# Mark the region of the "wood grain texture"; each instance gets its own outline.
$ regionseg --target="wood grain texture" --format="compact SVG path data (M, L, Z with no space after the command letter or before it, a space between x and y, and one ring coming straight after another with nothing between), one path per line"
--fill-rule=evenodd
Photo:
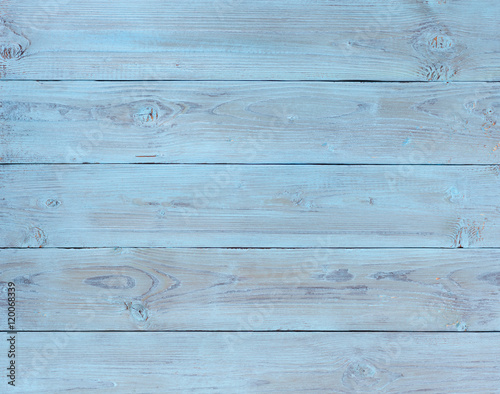
M500 104L499 84L475 83L452 84L334 83L301 83L161 82L98 83L94 82L2 82L0 86L3 98L0 103L0 163L11 163L303 163L402 164L497 164L500 157L499 117Z
M16 285L17 313L16 329L23 330L234 330L238 331L287 330L470 331L500 330L500 250L433 250L411 249L378 250L296 249L119 249L46 249L0 250L1 267L0 278L2 287L13 281ZM7 317L7 298L0 300L0 311ZM8 329L6 318L1 328Z
M500 29L500 3L496 0L385 0L201 0L195 1L1 0L0 5L0 278L1 352L8 367L8 347L16 336L16 393L293 392L366 393L500 393L500 165ZM15 324L6 317L13 312L12 287L15 291ZM0 392L6 391L7 375L0 376Z
M461 81L500 81L500 39L498 25L500 5L496 0L477 0L472 8L470 1L420 0L416 1L338 0L296 0L279 3L266 0L201 0L188 4L179 0L164 2L157 0L104 2L96 0L59 0L51 2L17 1L3 1L0 9L1 77L12 79L54 79L149 80L153 79L308 80Z
M356 166L186 165L16 165L0 167L2 221L0 225L0 247L151 247L162 246L195 247L500 247L500 213L498 205L500 174L499 166Z
M426 333L223 333L18 333L17 338L18 390L24 393L96 392L141 393L164 392L304 392L359 393L380 391L390 393L498 393L500 385L499 357L500 333L442 333L438 334ZM6 354L8 342L2 339L0 349ZM6 385L6 377L2 375L2 384Z

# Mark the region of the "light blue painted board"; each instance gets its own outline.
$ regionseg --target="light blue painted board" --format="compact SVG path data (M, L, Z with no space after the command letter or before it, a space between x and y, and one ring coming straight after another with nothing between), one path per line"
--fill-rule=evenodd
M15 165L0 167L0 183L2 187L0 237L2 247L147 247L167 246L188 247L500 247L500 214L498 206L500 185L500 171L498 166L376 166L212 165Z
M395 393L431 392L442 393L497 393L500 382L498 348L500 344L500 333L223 333L74 333L18 333L19 385L15 391L26 393L66 393L115 392L119 393L198 392L262 393L267 392L317 392L340 393L374 392ZM7 341L1 340L0 345L3 354L7 352ZM2 376L0 382L5 385L6 377Z
M0 283L15 282L17 304L17 330L136 330L147 331L170 330L230 330L234 331L291 330L462 331L491 331L500 329L500 250L494 249L259 249L124 248L108 249L69 249L44 248L40 249L0 249ZM8 306L3 300L0 304L0 314L7 316ZM5 318L0 328L9 329Z
M5 82L1 83L0 116L3 131L0 140L0 163L314 163L387 164L498 164L500 156L500 102L499 83L434 84L273 82Z
M263 0L199 0L194 2L149 0L139 1L61 0L50 2L18 0L2 2L0 15L1 77L8 79L156 80L161 79L192 80L373 80L396 81L500 81L500 39L498 25L500 3L495 0L466 1L458 0L379 1L375 0L297 0L282 2Z

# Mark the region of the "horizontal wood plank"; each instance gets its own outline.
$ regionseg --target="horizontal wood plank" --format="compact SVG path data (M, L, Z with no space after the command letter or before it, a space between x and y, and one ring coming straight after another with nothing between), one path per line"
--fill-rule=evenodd
M294 83L166 82L131 82L127 83L85 82L2 82L0 86L3 97L0 103L1 136L0 141L0 163L7 163L337 163L360 164L497 164L500 157L499 120L500 84L475 83L447 84Z
M0 167L1 200L0 246L7 247L222 247L500 247L500 213L498 205L500 174L499 166L385 166L181 165L9 165Z
M17 354L16 389L24 393L102 392L139 393L164 392L317 392L340 393L366 392L407 393L425 392L448 393L497 393L500 386L499 359L500 333L434 333L220 333L60 333L19 333L16 337ZM4 333L0 345L1 354L6 354L9 344ZM6 388L7 375L2 373L1 382Z
M500 81L500 31L498 27L500 4L495 0L476 1L473 8L468 0L421 0L415 1L379 0L296 0L279 3L266 0L201 0L189 4L179 0L165 2L158 0L131 1L63 0L40 2L29 0L3 1L0 11L1 77L11 79L80 79L119 80L170 79L193 80L213 79L248 80L373 80L396 81Z
M473 251L464 249L447 250L399 249L386 250L290 249L48 249L0 250L1 268L0 279L3 287L15 282L17 330L235 330L239 331L286 330L323 330L454 331L500 331L500 250L486 249ZM0 300L0 310L7 317L7 297ZM8 330L8 322L5 318L1 328Z

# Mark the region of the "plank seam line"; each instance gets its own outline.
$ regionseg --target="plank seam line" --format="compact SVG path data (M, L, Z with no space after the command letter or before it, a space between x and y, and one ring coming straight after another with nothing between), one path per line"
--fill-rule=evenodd
M129 162L91 163L90 162L76 163L40 163L36 162L24 163L15 162L17 163L0 163L0 166L31 166L33 165L46 166L128 166L145 165L168 166L242 166L383 166L404 167L408 166L417 167L428 167L432 166L451 167L474 167L489 167L496 166L499 164L489 163L478 163L480 164L469 163L459 164L455 163L451 164L429 163L412 164L384 163L310 163L306 162L302 163L225 163L175 163L153 162Z
M500 250L500 246L496 247L468 247L464 248L452 247L383 247L300 247L233 247L211 246L195 246L191 247L171 246L114 246L85 247L65 246L45 246L43 247L0 247L0 250L32 250L37 251L50 249L73 250L111 250L119 248L122 249L162 249L167 250L171 249L202 250L206 249L223 250L324 250L408 250L454 250L458 251L475 250Z
M406 83L410 84L414 83L425 84L448 84L477 83L499 83L500 80L471 80L449 81L432 81L406 80L354 80L350 79L326 80L302 79L284 79L280 80L272 79L244 79L240 80L224 79L145 79L116 80L108 79L0 79L1 82L117 82L121 83L136 82L190 82L194 83L199 82L263 82L289 83L291 82L304 83L388 83L401 84Z
M398 330L253 330L255 331L249 330L157 330L153 331L149 330L16 330L15 333L405 333L432 334L473 333L477 334L490 333L500 333L500 331L446 331L442 330L436 331L420 331ZM7 330L0 330L0 332L5 333L12 332Z

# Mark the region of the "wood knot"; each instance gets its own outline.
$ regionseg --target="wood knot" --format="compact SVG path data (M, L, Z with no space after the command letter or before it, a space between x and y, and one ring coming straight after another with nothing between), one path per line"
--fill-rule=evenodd
M468 331L468 327L466 323L462 321L458 320L454 322L446 325L447 328L456 329L456 331Z
M201 107L195 103L171 102L164 102L154 99L146 99L129 102L124 99L120 103L109 105L102 105L93 107L90 112L91 117L102 124L117 125L129 125L134 124L141 127L149 127L154 128L162 126L172 121L177 117L187 112Z
M125 306L126 308L130 313L132 318L137 321L140 322L144 322L148 320L149 316L148 311L146 307L140 303L125 302Z
M454 77L464 62L467 62L467 48L464 43L455 41L451 33L446 28L439 24L435 23L424 23L418 27L411 39L413 49L418 55L423 65L420 72L426 81L447 81Z
M435 23L424 23L418 27L412 38L412 48L423 57L436 60L441 59L449 59L458 56L465 48L464 44L455 42L450 33L447 29L440 25Z
M138 124L147 126L151 126L157 123L159 116L159 112L158 108L154 105L148 105L148 106L141 108L138 112L134 114L134 119Z
M445 200L451 203L455 203L460 202L465 198L458 190L456 187L453 186L448 188L445 192Z
M4 60L17 59L21 58L26 51L30 45L30 41L26 37L20 33L17 33L6 21L0 20L0 57Z
M454 45L453 41L449 36L437 34L436 36L432 37L428 43L429 47L431 51L446 51L452 49Z
M61 201L54 199L48 199L45 201L45 205L49 208L57 208L62 204Z
M354 378L361 379L365 379L370 378L376 375L376 367L370 364L363 362L359 363L353 363L348 366L344 374Z
M351 362L343 373L342 380L342 384L355 392L368 390L369 391L376 391L384 388L393 382L404 376L399 373L392 372L388 370L379 368L371 363L366 361L361 361L357 362Z
M29 230L27 235L24 241L24 244L28 247L37 247L41 248L47 244L47 237L43 230L38 227L31 227Z
M466 220L459 220L455 227L452 237L453 241L452 248L466 248L478 243L483 240L482 234L485 227L486 221L481 224L474 221Z

